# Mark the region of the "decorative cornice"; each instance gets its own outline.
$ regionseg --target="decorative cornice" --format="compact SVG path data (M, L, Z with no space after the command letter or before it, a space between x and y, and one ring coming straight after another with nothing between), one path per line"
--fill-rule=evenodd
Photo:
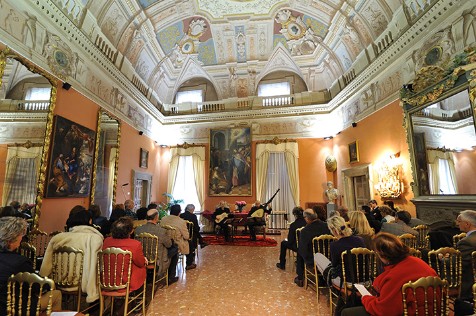
M7 147L24 147L28 149L32 147L42 147L45 145L42 143L34 143L29 140L28 140L24 143L19 143L7 144Z
M206 147L206 145L202 144L196 144L194 143L190 144L186 142L182 143L184 144L179 144L172 146L169 147L172 148L182 148L186 149L194 147Z
M294 143L298 141L295 139L279 139L278 137L274 137L272 140L269 140L257 141L256 144L272 144L277 145L283 143L289 143L293 142Z

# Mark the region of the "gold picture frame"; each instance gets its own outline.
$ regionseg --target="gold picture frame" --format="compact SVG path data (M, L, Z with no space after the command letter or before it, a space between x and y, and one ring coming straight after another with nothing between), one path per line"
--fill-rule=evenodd
M349 161L350 163L354 163L359 162L359 156L358 145L358 141L355 141L349 144L348 143L349 155Z

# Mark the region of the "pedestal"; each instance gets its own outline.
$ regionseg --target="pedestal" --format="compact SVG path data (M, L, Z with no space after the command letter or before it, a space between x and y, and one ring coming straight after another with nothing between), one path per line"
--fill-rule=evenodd
M331 213L332 213L337 210L336 205L337 204L332 203L328 203L326 206L327 212L327 218L329 218Z

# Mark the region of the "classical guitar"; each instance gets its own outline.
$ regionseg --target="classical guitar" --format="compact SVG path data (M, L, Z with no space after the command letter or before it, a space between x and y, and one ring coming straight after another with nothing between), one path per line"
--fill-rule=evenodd
M215 221L216 223L220 223L221 222L227 218L228 218L228 216L229 214L225 212L216 216Z

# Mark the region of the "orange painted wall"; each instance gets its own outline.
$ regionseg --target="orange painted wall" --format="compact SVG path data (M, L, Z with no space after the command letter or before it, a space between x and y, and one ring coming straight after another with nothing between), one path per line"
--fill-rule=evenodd
M460 194L475 194L476 180L473 175L476 173L476 150L469 151L465 150L459 153L454 153L455 161L456 174L457 178L458 192Z
M1 144L0 147L0 199L3 195L3 188L5 179L6 171L6 161L8 150L7 144ZM5 200L3 204L9 203L9 202Z

